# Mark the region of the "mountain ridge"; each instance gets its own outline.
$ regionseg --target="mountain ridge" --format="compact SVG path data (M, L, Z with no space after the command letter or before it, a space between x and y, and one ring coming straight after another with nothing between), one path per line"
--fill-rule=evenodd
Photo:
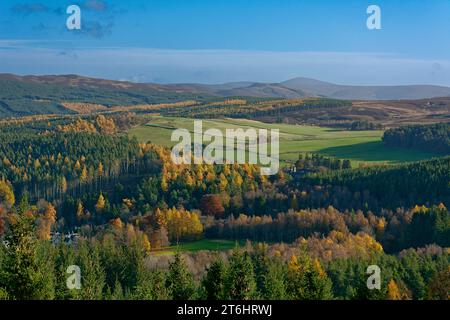
M434 85L392 85L376 86L364 85L360 86L336 84L319 80L302 77L298 77L277 83L251 82L252 81L233 82L218 84L185 83L175 84L140 83L88 77L71 74L65 75L30 75L22 76L0 72L0 80L14 81L18 82L78 87L104 88L126 90L151 91L168 93L201 94L223 97L244 96L263 98L288 98L321 97L351 100L405 100L450 97L450 87Z

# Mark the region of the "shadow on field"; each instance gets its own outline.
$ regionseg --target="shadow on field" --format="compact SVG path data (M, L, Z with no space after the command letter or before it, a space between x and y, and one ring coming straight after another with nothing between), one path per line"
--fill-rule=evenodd
M350 145L332 147L321 149L318 153L343 159L347 159L355 161L375 161L395 163L415 161L432 158L435 154L426 153L418 151L406 149L389 147L384 145L382 141L373 141Z

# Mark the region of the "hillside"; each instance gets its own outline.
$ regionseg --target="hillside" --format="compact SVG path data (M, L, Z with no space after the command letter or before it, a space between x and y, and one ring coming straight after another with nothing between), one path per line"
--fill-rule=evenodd
M450 112L450 88L430 86L366 87L344 86L303 78L297 78L281 83L271 83L236 82L218 85L190 84L174 84L166 85L147 83L138 83L91 78L74 75L48 76L20 76L9 74L0 74L0 118L40 114L61 114L88 113L102 111L127 109L128 106L139 106L139 110L154 109L153 105L195 101L201 104L221 101L235 97L245 97L246 105L266 99L296 99L310 97L334 98L352 100L354 104L341 108L311 108L283 114L284 120L293 123L305 123L324 125L347 124L353 121L365 120L389 126L412 123L448 121ZM261 120L271 122L280 120L278 115L258 116ZM428 98L439 95L445 98ZM372 99L382 99L377 101Z
M140 84L83 77L74 75L56 76L19 76L8 74L0 74L0 117L20 116L38 114L56 114L73 113L74 111L64 106L66 102L88 103L106 106L149 104L178 102L193 99L202 99L208 95L204 94L193 94L181 89L174 90L173 88L152 84Z
M217 85L186 84L180 85L171 85L176 89L192 90L195 92L207 92L210 94L221 96L251 96L265 98L271 97L282 98L319 97L353 100L403 100L424 99L440 97L450 97L450 88L441 86L425 85L385 86L360 86L340 85L307 78L296 78L279 83L271 83L241 82Z
M440 97L446 97L450 96L450 88L441 86L423 85L386 86L357 86L341 85L305 78L296 78L281 83L280 85L289 88L293 90L306 92L311 96L321 96L338 99L363 100L377 100L420 99Z
M299 109L282 114L280 119L280 115L267 115L258 117L258 120L268 122L277 122L282 121L286 123L304 123L325 126L350 127L353 122L364 120L377 125L388 128L414 124L427 124L450 121L450 98L434 98L432 99L413 100L371 101L353 101L351 105L338 108L311 108Z

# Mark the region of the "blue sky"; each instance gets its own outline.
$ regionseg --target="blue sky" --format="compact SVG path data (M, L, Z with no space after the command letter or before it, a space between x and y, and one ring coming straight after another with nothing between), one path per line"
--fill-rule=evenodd
M0 71L21 74L58 74L75 73L90 76L146 82L192 82L215 83L246 80L251 81L277 82L300 76L347 84L437 84L450 86L450 0L348 0L344 1L328 0L133 0L126 1L112 0L8 0L0 2ZM66 30L66 8L72 4L80 5L82 12L82 28L79 32ZM366 8L374 3L381 8L382 30L368 30L366 26Z

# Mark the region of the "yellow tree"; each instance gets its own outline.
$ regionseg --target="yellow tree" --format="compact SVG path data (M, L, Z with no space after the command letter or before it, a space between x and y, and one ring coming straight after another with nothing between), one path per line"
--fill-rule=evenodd
M77 211L76 214L77 220L81 220L84 215L84 209L83 205L81 201L78 201L77 207Z
M97 169L97 173L98 177L102 177L103 175L104 170L104 166L103 166L102 162L100 162L98 167Z
M80 180L82 183L86 183L88 179L88 171L85 165L84 165L80 176Z
M74 167L75 171L79 171L81 169L81 165L79 160L77 160Z
M225 191L226 188L228 184L228 182L224 174L222 172L219 177L219 188L221 191Z
M288 264L288 270L291 272L298 272L300 269L300 265L299 265L297 257L294 255L292 255Z
M39 219L39 223L37 232L38 234L38 238L44 240L50 240L51 238L51 229L54 224L56 221L56 214L57 214L56 210L52 204L48 203L43 215L44 216Z
M99 129L100 132L102 133L111 135L116 133L116 127L113 119L109 119L107 118L103 115L98 115L95 121L96 121L96 124Z
M226 176L230 175L231 171L230 170L230 166L228 164L224 164L223 167L223 174Z
M35 169L39 169L41 166L39 159L36 159L34 162L34 167Z
M234 171L233 172L233 177L232 184L238 187L239 189L242 185L243 181L242 176L238 173L240 172Z
M62 193L66 193L68 188L67 181L64 175L61 179L60 188L61 186L61 191Z
M0 180L0 203L2 203L8 207L12 207L13 206L15 202L15 198L13 190L10 184L8 183L4 180Z
M161 181L161 188L164 192L168 191L168 184L166 178L163 177Z
M102 193L100 193L99 197L95 206L95 207L97 211L97 212L101 212L105 207L106 202L104 197Z
M151 245L147 235L146 234L142 234L142 245L146 253L149 253L151 250Z
M394 279L391 279L389 283L388 282L387 295L387 299L390 300L400 300L402 299L400 291Z

